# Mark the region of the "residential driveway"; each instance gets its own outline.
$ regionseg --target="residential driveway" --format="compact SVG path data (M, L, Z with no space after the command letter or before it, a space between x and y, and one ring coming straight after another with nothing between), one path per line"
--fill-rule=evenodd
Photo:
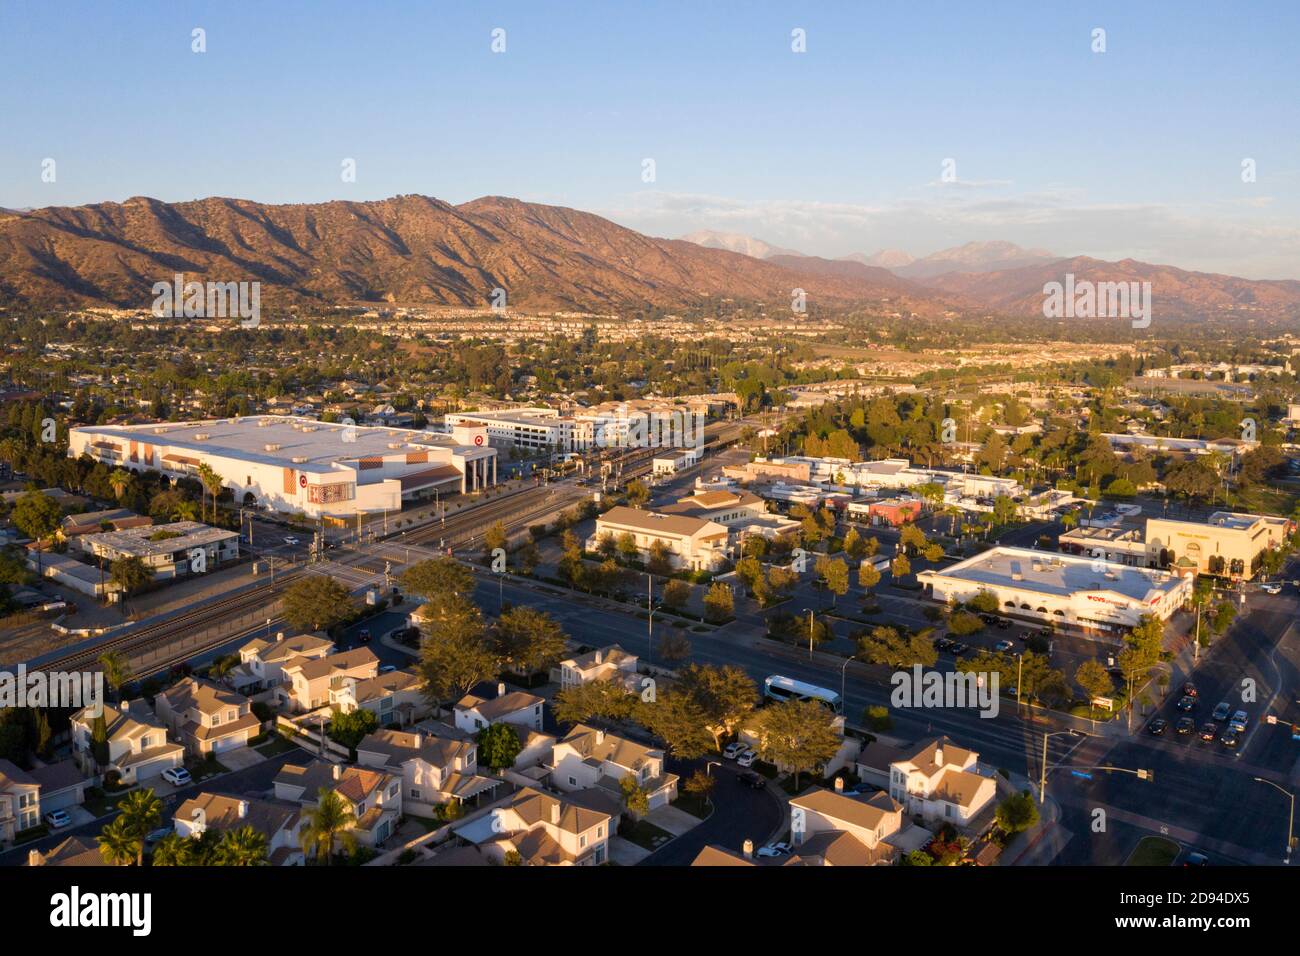
M675 837L682 835L702 822L700 818L670 805L666 805L649 812L644 818L650 823L666 831Z
M219 762L233 772L249 769L265 761L266 757L252 747L241 747L234 750L226 751L218 755Z
M622 837L614 836L609 840L609 862L622 866L634 866L650 855L651 851L644 848Z

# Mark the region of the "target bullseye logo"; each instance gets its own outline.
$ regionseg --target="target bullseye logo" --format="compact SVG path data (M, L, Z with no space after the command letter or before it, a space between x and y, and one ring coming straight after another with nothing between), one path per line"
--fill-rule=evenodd
M481 435L479 435L474 437L474 444L481 447L484 443L484 437Z
M306 475L300 475L299 479L299 483L301 487L305 488L308 484L308 480Z

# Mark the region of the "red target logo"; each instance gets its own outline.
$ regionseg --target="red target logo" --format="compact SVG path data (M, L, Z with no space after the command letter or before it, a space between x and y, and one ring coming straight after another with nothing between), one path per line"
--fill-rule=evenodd
M301 487L305 488L308 484L308 480L305 474L299 476L299 483Z
M474 437L474 444L481 447L484 443L484 438L481 434Z

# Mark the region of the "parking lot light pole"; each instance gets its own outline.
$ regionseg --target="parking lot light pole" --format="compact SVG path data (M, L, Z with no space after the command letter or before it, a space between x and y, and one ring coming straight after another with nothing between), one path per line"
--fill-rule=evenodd
M1288 797L1290 801L1290 813L1287 832L1287 841L1283 863L1289 866L1293 847L1295 842L1294 831L1295 794L1268 780L1258 777L1254 777L1255 782L1266 784L1278 790Z
M813 660L814 630L814 611L810 608L804 608L803 610L807 611L809 616L809 659Z

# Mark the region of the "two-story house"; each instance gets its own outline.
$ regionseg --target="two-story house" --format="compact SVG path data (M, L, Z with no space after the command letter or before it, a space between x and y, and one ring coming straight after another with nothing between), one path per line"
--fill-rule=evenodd
M568 800L526 787L518 791L508 803L456 830L457 835L479 845L485 857L496 864L505 863L515 854L524 866L572 866L599 865L607 861L612 819L608 813L582 807Z
M231 669L225 676L224 681L239 693L253 694L282 684L282 669L284 665L300 658L307 660L321 659L334 652L334 643L328 639L309 634L302 634L286 638L281 632L274 641L257 638L239 648L240 664Z
M542 730L544 698L522 691L507 692L505 683L498 683L496 697L486 698L473 694L467 694L454 705L454 721L457 728L467 733L475 733L492 724L503 722L538 731Z
M361 766L400 775L406 812L413 816L433 818L436 806L454 801L467 801L496 788L501 781L478 774L477 746L473 740L431 734L420 730L406 731L380 730L366 736L357 746L357 762Z
M277 866L303 865L304 858L300 843L303 819L298 807L287 803L205 792L184 801L177 809L173 818L173 830L183 838L199 838L209 828L224 832L250 826L267 838L269 864Z
M157 695L155 699L155 712L191 754L202 757L208 754L218 754L246 746L250 740L260 734L261 722L251 710L250 700L242 695L204 680L188 677Z
M623 650L617 643L560 661L557 678L562 690L597 681L614 681L631 690L637 690L637 674L638 656Z
M98 745L94 740L97 720L87 707L71 716L73 756L83 771L91 775L117 771L123 784L131 785L151 779L168 769L182 766L185 749L180 743L169 741L166 727L142 698L113 705L103 704L104 741Z
M617 796L621 794L621 780L630 775L647 795L650 811L668 804L677 798L678 776L664 771L664 751L637 743L615 734L578 723L554 745L549 768L551 783L558 790L570 792L599 787Z
M415 672L396 670L367 679L345 677L339 686L331 688L329 692L329 705L343 713L350 713L362 708L375 714L380 726L407 726L421 718L428 709L423 693L424 681Z
M806 865L845 866L888 865L897 859L901 848L890 840L902 829L903 807L882 790L865 799L815 787L790 801L790 830L794 853L789 863Z
M981 812L992 805L996 798L996 782L991 774L980 772L977 752L959 747L946 737L938 737L902 752L901 756L890 764L889 795L902 805L908 814L919 815L927 823L949 823L959 828L969 828Z
M299 804L306 809L317 807L322 790L334 792L341 798L346 809L353 814L355 821L351 828L359 844L372 848L378 847L395 832L403 812L402 777L377 768L346 767L323 760L316 760L305 766L286 763L274 780L276 798Z
M40 804L40 786L30 775L6 759L0 759L0 843L12 842L16 834L39 825L41 817Z
M340 688L346 679L366 680L378 676L379 660L369 649L364 647L309 660L296 659L284 665L282 670L283 682L274 688L276 703L295 712L309 712L328 705L330 701L330 690Z

